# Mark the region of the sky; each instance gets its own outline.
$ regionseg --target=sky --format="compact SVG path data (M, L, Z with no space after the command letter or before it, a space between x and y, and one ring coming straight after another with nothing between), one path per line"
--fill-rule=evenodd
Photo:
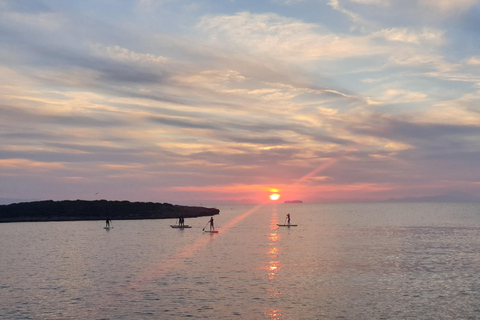
M478 0L160 0L94 0L74 1L52 0L0 0L0 197L6 201L97 199L162 202L187 205L268 202L270 193L279 193L279 201L299 199L308 202L379 201L391 198L436 196L457 191L480 196L480 4Z

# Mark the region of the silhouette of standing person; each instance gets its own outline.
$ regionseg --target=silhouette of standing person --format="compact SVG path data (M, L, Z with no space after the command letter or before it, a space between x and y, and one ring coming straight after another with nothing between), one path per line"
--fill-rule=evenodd
M106 227L109 228L110 226L110 220L111 222L110 218L107 218L106 221Z
M209 222L210 224L210 231L214 231L214 220L212 216Z
M290 225L290 215L288 212L287 217L287 224Z

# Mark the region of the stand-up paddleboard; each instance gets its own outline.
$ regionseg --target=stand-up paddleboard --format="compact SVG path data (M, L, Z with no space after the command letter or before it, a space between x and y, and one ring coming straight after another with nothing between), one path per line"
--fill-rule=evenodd
M295 227L298 225L290 224L277 224L277 226L286 227Z
M213 230L215 231L205 230L203 231L206 233L217 233L220 231Z
M187 225L182 226L178 225L170 225L172 229L173 228L177 228L181 229L188 228L192 228L191 226Z
M113 227L104 227L104 229L109 230L109 229L113 229Z

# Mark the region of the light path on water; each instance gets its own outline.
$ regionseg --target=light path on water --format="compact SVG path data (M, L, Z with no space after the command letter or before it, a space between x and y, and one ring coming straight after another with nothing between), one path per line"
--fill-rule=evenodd
M202 249L208 243L215 240L217 237L221 237L223 233L227 232L240 222L267 204L266 202L257 205L251 209L240 215L235 217L220 228L221 231L217 234L210 234L210 236L200 238L180 251L164 262L155 265L151 267L138 277L138 279L129 287L135 291L140 290L146 286L149 283L164 276L170 272L186 259L189 258L198 251ZM299 184L303 181L313 176L335 164L339 160L334 158L324 163L299 179L293 183L293 186Z
M173 270L176 266L184 261L203 248L208 243L215 240L218 237L220 237L230 229L265 205L267 203L263 203L257 205L244 213L232 219L226 224L220 228L221 231L217 234L210 234L200 238L164 262L154 265L139 276L136 282L132 285L132 289L136 289L138 290L142 288L150 282L154 280L162 277Z
M240 222L267 204L268 203L263 203L257 205L249 210L235 217L220 228L220 232L216 234L212 233L205 233L205 236L199 238L190 245L185 246L185 248L169 258L164 262L153 265L142 273L128 286L119 285L114 291L114 296L120 296L127 301L135 300L130 298L126 299L126 297L140 293L152 282L165 276L174 270L180 264L210 243L223 235ZM115 307L115 301L109 299L107 294L101 304L102 306L109 307Z

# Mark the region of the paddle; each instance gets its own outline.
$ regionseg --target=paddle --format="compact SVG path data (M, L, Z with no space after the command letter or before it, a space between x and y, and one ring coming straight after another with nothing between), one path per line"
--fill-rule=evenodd
M210 222L211 221L207 222L207 223L203 229L201 230L204 231L205 231L205 229Z

